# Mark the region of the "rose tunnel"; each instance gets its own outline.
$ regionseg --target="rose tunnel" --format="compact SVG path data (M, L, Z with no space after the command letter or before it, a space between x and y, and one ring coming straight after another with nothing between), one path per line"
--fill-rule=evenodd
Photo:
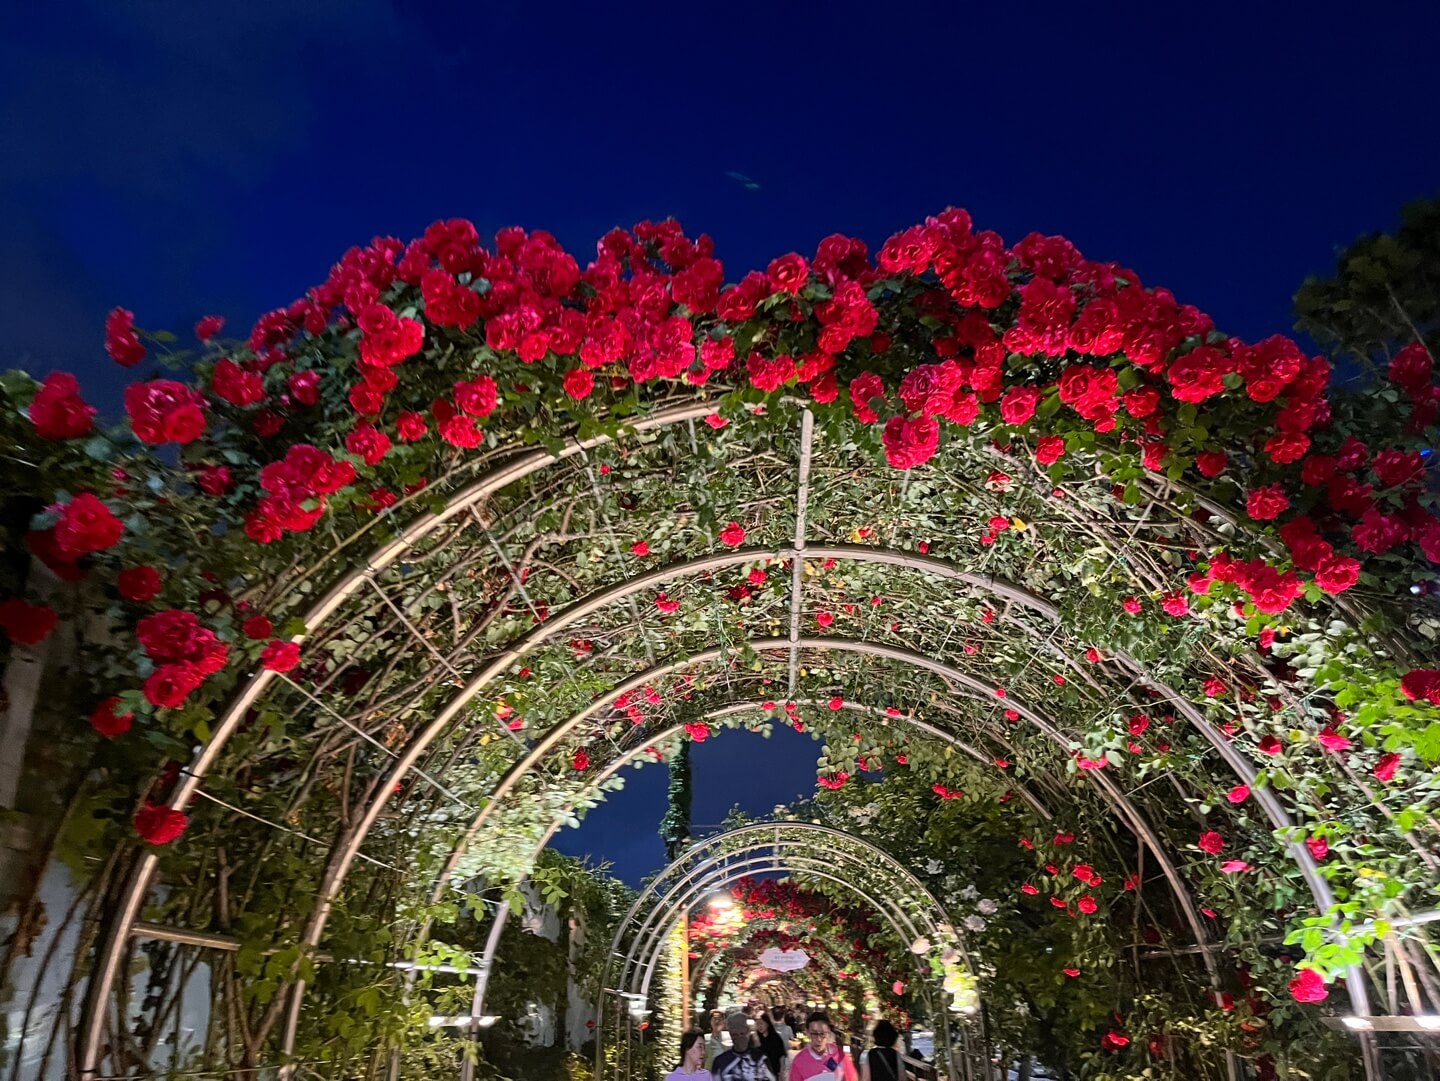
M1069 1069L1103 1076L1266 1077L1281 1063L1372 1078L1433 1076L1440 976L1430 932L1438 874L1432 768L1440 753L1430 556L1440 549L1423 454L1434 392L1424 343L1405 346L1387 384L1358 394L1331 387L1330 366L1282 337L1246 345L1122 267L1088 261L1063 239L1032 236L1011 247L953 210L892 238L873 261L860 242L832 236L811 261L792 254L728 287L707 237L691 242L671 222L608 234L585 269L547 234L506 230L488 250L461 221L351 251L307 298L261 319L245 342L205 345L187 380L143 379L126 391L127 428L101 437L72 381L10 382L7 434L40 509L22 538L34 569L6 607L12 708L33 708L40 682L101 733L64 821L90 825L78 904L48 935L79 934L64 984L11 951L6 978L29 1013L9 1044L13 1072L38 1054L82 1078L235 1070L300 1077L427 1076L436 1057L465 1072L510 909L549 840L639 768L723 731L790 725L822 740L814 814L841 835L829 861L800 823L774 823L747 875L783 875L881 916L891 947L952 933L959 878L984 887L1001 909L963 948L984 1011L955 1024L955 1076L987 1077L984 1048L1040 1055L1063 1033ZM616 934L595 1041L602 1071L622 1063L657 1004L653 976L665 937L744 861L743 831L668 868ZM140 334L119 311L106 344L120 363L148 363ZM950 991L915 982L942 1031ZM198 1008L208 1021L182 1040L162 1035ZM435 1033L426 1022L453 1008L475 1022ZM660 884L700 864L708 870L670 894ZM885 971L860 977L884 1001Z

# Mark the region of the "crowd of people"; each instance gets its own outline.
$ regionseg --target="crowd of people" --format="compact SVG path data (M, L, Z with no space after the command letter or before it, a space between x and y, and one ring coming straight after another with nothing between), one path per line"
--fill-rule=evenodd
M681 1062L665 1081L916 1081L914 1074L907 1069L898 1046L901 1035L890 1021L880 1018L871 1029L871 1047L861 1055L859 1048L848 1048L826 1012L752 1005L729 1012L714 1009L709 1016L709 1034L697 1028L686 1031L680 1041Z

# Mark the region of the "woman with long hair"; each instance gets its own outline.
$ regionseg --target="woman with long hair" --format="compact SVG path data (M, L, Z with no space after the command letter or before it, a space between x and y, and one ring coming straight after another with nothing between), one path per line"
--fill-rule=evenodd
M705 1035L700 1029L689 1029L682 1034L680 1045L681 1058L678 1067L666 1076L665 1081L712 1081L710 1072L703 1066L706 1053Z
M756 1032L758 1039L757 1046L764 1056L772 1073L778 1081L785 1081L784 1069L788 1059L788 1048L786 1043L777 1031L768 1012L762 1009L756 1013Z
M899 1033L889 1020L881 1019L875 1024L872 1035L873 1046L866 1054L861 1066L860 1081L913 1081L913 1076L905 1069L896 1045L899 1040Z

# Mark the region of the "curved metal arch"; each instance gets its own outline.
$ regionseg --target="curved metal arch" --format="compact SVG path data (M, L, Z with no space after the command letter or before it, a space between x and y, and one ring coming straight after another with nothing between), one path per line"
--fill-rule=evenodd
M1141 841L1151 850L1171 887L1201 950L1212 980L1218 986L1219 975L1205 926L1183 880L1151 827L1103 771L1086 771L1087 780L1096 785ZM796 644L787 639L757 639L737 644L758 652L792 647L857 653L882 657L933 672L965 687L982 700L989 701L994 691L955 667L922 654L881 643L843 638L803 637ZM559 725L547 740L506 774L509 784L502 782L492 797L491 807L547 752L593 713L608 706L618 696L694 664L724 657L735 650L718 647L682 659L664 663L627 680ZM1015 698L1005 699L1008 706L1060 746L1068 746L1069 740L1047 720Z
M611 953L617 952L625 928L633 921L648 897L652 896L671 873L687 876L689 863L720 842L755 835L777 840L782 834L805 834L818 835L857 845L875 856L915 889L921 899L928 904L929 910L947 916L943 906L910 869L879 847L861 836L831 827L808 823L771 822L753 824L710 836L690 846L678 856L642 890L617 926L616 935L612 938Z
M655 903L637 926L622 925L632 931L631 946L620 974L622 982L629 973L629 962L639 944L654 941L656 950L664 940L664 922L680 904L693 904L701 890L734 880L733 869L749 867L758 859L765 861L788 858L797 861L807 858L815 842L810 839L797 839L792 834L782 839L777 831L773 836L732 852L720 852L689 869ZM919 936L919 924L903 907L904 898L893 897L894 912L881 907L913 942ZM835 871L838 864L848 868L865 868L859 856L846 852L829 852L827 862L819 856L820 865ZM870 904L882 904L856 884L853 891ZM644 946L636 964L643 964L651 948ZM940 930L932 921L926 921L932 930ZM788 853L799 848L799 855L778 855ZM914 875L904 872L903 878L912 879ZM835 879L848 887L851 883Z
M845 699L841 708L848 711L863 712L907 725L948 744L978 763L990 765L994 759L945 729L914 717L892 718L882 708ZM594 775L590 788L596 788L649 751L647 745L630 749L608 763ZM761 708L762 699L750 702L730 704L699 714L701 720L713 720ZM1053 814L1031 790L1015 778L1011 785L1044 821L1053 820ZM532 853L532 859L537 858L564 824L557 815L540 839ZM664 741L684 731L685 723L677 723L652 734L649 745ZM443 897L443 877L432 897L432 904ZM800 698L791 700L800 705L818 705L820 700ZM456 857L453 853L445 868L446 874L453 874ZM570 800L562 807L561 814L573 811L576 801Z
M924 555L856 545L806 545L775 549L748 548L719 553L649 571L591 595L515 641L466 684L400 754L370 803L332 850L313 907L299 940L302 948L317 949L333 901L361 844L399 783L427 749L481 690L511 665L552 636L591 613L659 582L788 552L791 558L831 558L878 563L922 571L1009 599L1058 623L1060 611L1036 595L1005 580L967 572L947 561ZM470 842L499 803L524 773L598 707L595 703L550 730L530 753L509 769L464 836L461 847ZM1254 781L1256 769L1205 723L1197 710L1168 687L1153 680L1155 686L1172 697L1177 707L1247 784ZM1296 842L1286 846L1291 858L1298 862L1319 909L1326 912L1335 901L1308 851ZM293 1047L305 984L297 979L287 1009L282 1048L287 1054ZM1272 829L1287 829L1291 822L1271 792L1257 788L1269 798L1257 800L1271 820ZM1116 658L1148 681L1147 670L1127 654ZM599 701L603 703L644 684L631 680ZM1357 1009L1369 1007L1363 987L1359 987ZM785 639L785 648L799 647L797 640ZM529 472L552 462L548 457Z
M851 892L872 908L912 942L921 936L921 926L908 917L897 902L892 908L870 891L839 877L834 864L819 856L795 854L778 855L773 851L717 868L720 873L714 877L702 876L685 884L679 895L670 900L668 910L658 907L650 914L661 918L651 926L648 918L642 935L633 942L629 956L620 982L633 971L637 975L643 971L637 990L647 994L664 940L678 923L680 909L690 907L705 891L731 884L741 878L790 870L831 882ZM926 924L934 932L941 930L933 921ZM797 842L784 848L800 847Z
M918 729L959 749L977 761L990 763L982 752L958 739L954 734L912 716L890 718L878 707L846 700L844 708L881 715ZM475 1006L477 1012L481 1007L499 945L499 934L492 930L478 966ZM594 777L592 787L600 785L646 751L646 747L636 747L609 763ZM1054 815L1027 786L1017 780L1013 786L1044 821L1051 821ZM531 862L538 858L553 837L564 825L557 815L531 851ZM437 902L444 894L446 881L453 872L461 852L457 846L439 879L431 902ZM760 706L760 699L752 703L727 705L701 715L707 719L739 713ZM663 740L683 730L684 724L677 724L655 734L654 741ZM508 909L502 906L493 918L499 930L508 918ZM422 942L428 937L431 922L428 918L422 925L417 937ZM818 704L815 700L797 699L799 704ZM574 800L565 805L561 812L573 810Z
M612 441L602 434L566 447L556 455L542 450L519 456L457 494L442 511L420 516L396 538L374 550L361 567L337 582L308 612L303 621L312 631L325 623L347 597L434 528L495 491L559 461ZM119 902L103 930L89 980L77 1041L81 1074L94 1074L99 1058L101 1032L120 958L157 864L156 854L148 851L137 858L125 882ZM252 676L217 722L213 737L202 747L171 796L171 807L184 807L246 712L274 676L265 670ZM637 434L699 419L713 409L713 402L664 407L651 417L634 419L627 428ZM1297 853L1306 879L1321 908L1331 905L1328 888L1305 853ZM1259 802L1274 823L1274 808L1262 797ZM1362 981L1347 980L1353 998ZM321 899L321 907L328 905L329 897Z
M609 435L601 434L569 444L557 452L538 450L520 455L454 495L443 509L420 515L395 538L373 549L352 572L342 578L301 617L309 634L328 621L344 601L431 531L505 487L547 467L614 441ZM99 1065L102 1030L120 959L158 862L157 854L148 850L138 858L127 879L120 900L100 939L84 1002L77 1040L80 1075L95 1075ZM278 675L263 668L251 676L213 726L212 733L181 776L168 801L170 807L183 810L252 705ZM648 417L635 418L626 426L629 432L638 434L704 418L715 409L712 400L662 410ZM293 1032L287 1032L287 1049L293 1045ZM307 634L292 639L302 642Z
M692 845L679 855L637 895L634 902L616 927L611 943L611 954L617 953L626 929L633 923L642 906L674 872L680 876L680 885L695 875L690 863L721 843L754 835L761 838L751 847L720 855L734 855L768 845L778 845L785 835L805 835L826 836L838 842L854 843L878 859L914 889L927 910L944 915L949 924L945 908L912 871L878 845L860 836L827 826L804 822L766 822L718 833ZM643 933L649 922L648 918L635 933ZM669 893L656 906L667 904Z

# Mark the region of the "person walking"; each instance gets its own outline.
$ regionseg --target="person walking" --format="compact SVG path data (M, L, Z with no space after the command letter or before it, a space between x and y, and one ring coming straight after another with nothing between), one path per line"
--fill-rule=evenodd
M777 1081L785 1081L788 1056L788 1046L777 1030L768 1012L761 1010L756 1015L756 1047L760 1050Z
M860 1072L860 1081L914 1081L914 1075L905 1069L897 1046L899 1034L894 1025L887 1019L881 1019L875 1024L872 1034L873 1047L866 1053Z
M807 1017L805 1026L806 1046L796 1054L790 1065L789 1081L846 1081L845 1060L844 1050L836 1044L831 1023L827 1014L817 1011Z
M716 1057L712 1070L714 1081L776 1081L776 1076L771 1070L761 1049L750 1046L750 1020L743 1012L735 1011L728 1016L726 1023L731 1042L731 1049Z
M711 1011L709 1016L710 1032L705 1041L705 1068L713 1071L713 1065L717 1057L730 1048L729 1037L725 1030L725 1014L720 1010L716 1009Z
M690 1029L682 1034L680 1046L681 1058L679 1065L667 1075L665 1081L712 1081L712 1075L703 1065L706 1055L705 1033L698 1029Z

